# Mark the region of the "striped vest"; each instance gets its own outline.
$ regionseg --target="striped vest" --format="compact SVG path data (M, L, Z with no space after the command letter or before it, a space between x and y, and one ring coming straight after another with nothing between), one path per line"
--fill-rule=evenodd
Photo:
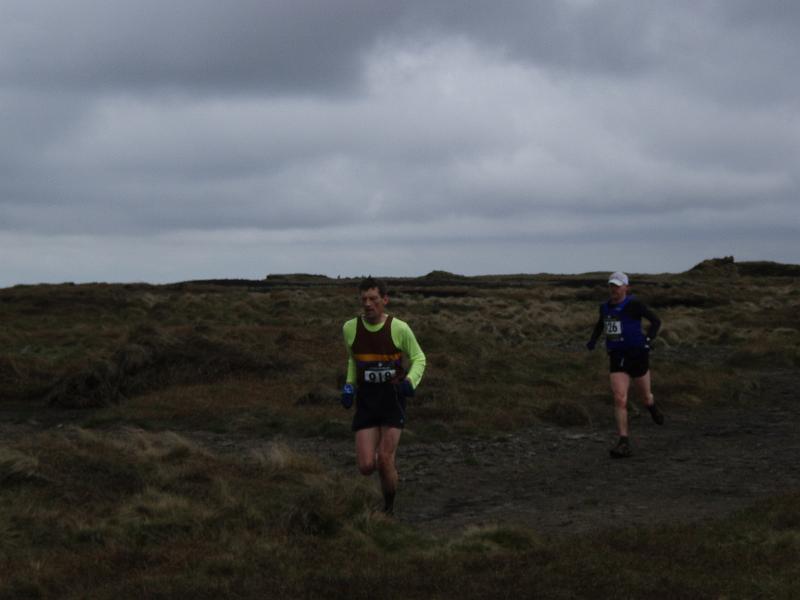
M357 385L395 383L402 380L405 376L405 371L402 364L402 354L400 349L395 346L391 334L392 316L388 316L381 329L376 332L370 332L364 325L361 317L357 317L357 326L355 338L351 348L357 371Z

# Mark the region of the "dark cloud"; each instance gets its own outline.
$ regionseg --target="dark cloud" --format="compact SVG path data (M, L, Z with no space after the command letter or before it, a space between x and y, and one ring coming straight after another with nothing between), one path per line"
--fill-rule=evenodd
M78 0L68 3L48 2L44 3L10 2L9 15L2 26L4 57L1 71L4 79L34 88L123 89L141 92L154 88L197 90L216 93L238 93L263 90L276 93L335 92L350 89L359 80L361 53L397 16L392 4L371 2L364 0L328 3L305 0L290 2L265 2L257 0L223 3L207 0L177 0L173 2L112 0Z
M590 262L620 258L609 237L641 244L654 239L688 261L688 251L738 255L745 249L757 258L800 261L796 243L800 161L796 65L800 60L800 4L777 1L510 0L497 2L422 0L390 3L367 0L220 3L212 0L28 2L7 0L0 28L0 247L10 273L41 265L41 277L53 278L61 257L70 257L78 279L105 272L104 254L125 265L132 277L146 278L124 254L139 243L175 257L174 264L153 278L214 263L221 272L243 253L293 256L278 262L295 271L364 260L347 245L357 238L387 243L371 270L388 273L418 263L465 273L458 260L474 269L523 270L524 256L510 261L508 252L537 250L539 256L561 261L549 270L590 270ZM566 243L588 246L583 262L560 251ZM667 261L664 249L641 250L638 260ZM204 263L205 247L216 254Z
M405 44L461 36L526 63L574 71L637 77L659 68L679 68L706 74L703 63L719 67L726 59L718 53L764 65L775 57L770 48L784 49L786 59L797 58L798 8L791 2L716 1L640 2L629 0L592 1L574 0L512 0L490 3L481 1L417 0L393 3L364 0L269 2L257 0L223 3L207 0L177 0L167 3L150 0L77 0L68 3L9 1L1 28L3 55L0 65L4 80L30 86L146 90L153 87L235 93L249 90L282 93L335 93L352 89L360 81L364 56L382 41L393 40Z

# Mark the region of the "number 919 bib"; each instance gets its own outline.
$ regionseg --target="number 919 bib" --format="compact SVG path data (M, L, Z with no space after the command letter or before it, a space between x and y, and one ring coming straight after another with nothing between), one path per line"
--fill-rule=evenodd
M364 370L364 379L366 383L389 383L395 376L397 371L393 368L373 368Z

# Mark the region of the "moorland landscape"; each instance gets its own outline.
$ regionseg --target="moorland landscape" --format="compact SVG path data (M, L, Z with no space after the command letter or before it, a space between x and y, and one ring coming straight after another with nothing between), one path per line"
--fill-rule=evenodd
M614 432L605 353L584 348L606 292L606 273L466 276L439 271L412 278L389 278L390 311L410 323L427 357L428 367L416 396L409 400L409 422L397 453L401 484L394 518L381 514L377 480L357 475L349 419L338 398L347 360L340 327L358 312L357 280L304 274L270 275L260 280L215 280L174 283L23 285L0 289L0 598L621 598L800 598L800 410L796 391L800 383L800 265L738 261L728 257L706 260L682 274L631 274L632 291L656 311L664 323L652 356L653 390L666 415L666 425L657 428L633 398L631 426L635 455L624 462L608 459Z

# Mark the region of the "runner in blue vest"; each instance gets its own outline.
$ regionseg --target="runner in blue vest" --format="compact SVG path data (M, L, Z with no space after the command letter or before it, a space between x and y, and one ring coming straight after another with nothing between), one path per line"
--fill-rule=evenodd
M586 348L593 350L600 335L604 333L610 361L610 384L613 396L615 418L619 434L619 442L609 451L613 458L623 458L631 455L628 431L628 417L627 408L628 392L631 382L650 413L654 422L660 425L664 423L664 417L655 404L651 388L651 380L649 366L649 352L662 322L644 303L629 294L629 278L624 272L613 272L608 280L609 300L600 305L599 317ZM642 331L641 318L649 320L649 327L646 334Z

